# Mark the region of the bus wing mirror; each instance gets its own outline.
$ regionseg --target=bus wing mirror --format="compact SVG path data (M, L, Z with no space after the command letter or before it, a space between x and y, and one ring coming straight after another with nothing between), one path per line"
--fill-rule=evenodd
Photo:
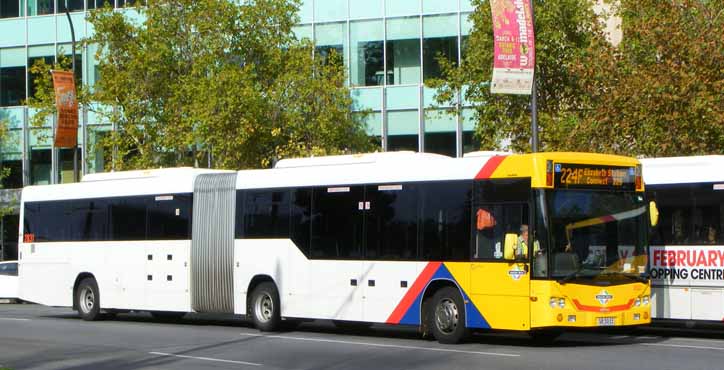
M515 253L514 253L518 238L517 234L513 233L506 233L504 243L504 259L509 260L515 260Z
M649 204L649 209L650 223L652 227L656 226L658 224L659 216L659 212L655 201L651 201Z

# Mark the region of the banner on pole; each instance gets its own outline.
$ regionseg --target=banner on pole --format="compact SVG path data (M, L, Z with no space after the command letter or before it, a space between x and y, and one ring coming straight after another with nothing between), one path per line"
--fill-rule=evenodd
M66 71L52 70L52 74L55 97L55 102L58 115L57 122L54 134L54 146L64 148L73 148L77 146L78 116L78 105L73 72Z
M530 0L490 0L494 35L494 58L493 73L491 85L491 93L529 95L531 94L534 77L535 51L534 30L532 16L532 10Z

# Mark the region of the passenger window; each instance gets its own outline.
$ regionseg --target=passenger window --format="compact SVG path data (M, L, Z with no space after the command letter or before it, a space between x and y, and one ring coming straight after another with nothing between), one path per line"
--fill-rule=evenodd
M506 235L511 234L516 236L516 247L520 247L525 249L524 254L528 254L528 243L527 239L528 227L528 204L502 203L504 204L477 204L474 208L474 215L476 219L474 231L474 247L473 258L478 259L492 259L496 260L509 259L514 259L515 255L514 251L506 251L505 246ZM485 223L485 219L494 220L494 222L489 221Z
M421 209L420 226L422 230L421 249L421 259L426 260L440 260L461 261L470 260L471 220L472 181L440 181L420 184L420 205Z
M192 199L190 195L157 195L152 199L148 209L148 240L182 240L191 238L190 224L192 208Z
M653 186L648 190L649 197L656 201L660 212L659 223L656 227L652 228L651 245L714 245L724 243L721 233L724 228L724 191L717 191L713 190L712 184L678 184L676 185L667 185Z
M306 256L310 256L311 211L312 189L293 189L291 192L290 220L291 228L291 238L294 243Z
M362 228L362 217L365 205L362 186L327 186L314 189L312 199L311 258L361 258Z
M71 205L71 211L68 219L71 229L71 238L67 240L80 241L99 241L110 240L110 233L108 201L100 199L79 199L81 200L68 201Z
M112 239L121 241L138 240L144 240L146 237L146 217L147 197L119 197L110 200L111 206L111 215Z
M279 190L275 191L267 190L262 191L246 191L245 208L245 238L289 238L290 216L290 203L288 190Z
M370 185L366 187L366 199L370 205L370 209L366 211L366 244L365 257L369 259L392 260L413 260L417 258L418 220L418 203L419 193L415 184L389 184L387 185Z

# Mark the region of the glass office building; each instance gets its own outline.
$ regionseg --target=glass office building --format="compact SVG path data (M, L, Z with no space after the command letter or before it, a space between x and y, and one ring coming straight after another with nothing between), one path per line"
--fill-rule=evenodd
M300 22L295 28L296 36L314 40L316 56L325 57L333 50L341 56L348 71L348 80L356 111L372 111L365 119L369 134L377 139L381 150L414 150L458 156L475 148L472 133L472 110L464 109L460 118L446 113L446 107L437 107L433 101L434 91L424 86L425 79L440 76L439 55L458 64L464 52L465 41L471 27L468 15L474 9L468 0L305 0L299 10ZM29 124L34 112L22 103L35 92L29 69L40 58L50 64L60 54L71 55L71 40L69 24L63 10L65 0L0 0L0 117L10 124L7 138L0 147L0 164L11 172L2 182L5 189L33 184L46 184L72 181L73 153L68 149L51 151L52 119L43 127L33 127ZM91 151L96 140L113 127L100 121L90 112L81 112L78 139L83 174L103 170L103 155ZM92 25L85 21L85 12L100 6L107 0L67 0L78 41L92 33ZM91 46L76 50L76 75L86 84L93 85L98 77L93 56L96 50ZM133 2L129 0L115 0L115 7L120 8Z

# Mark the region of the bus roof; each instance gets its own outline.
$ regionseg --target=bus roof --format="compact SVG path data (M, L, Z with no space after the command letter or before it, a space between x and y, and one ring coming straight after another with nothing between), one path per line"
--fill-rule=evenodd
M22 201L42 201L60 199L72 199L95 198L134 195L143 195L173 193L191 193L193 189L194 178L198 175L208 173L235 172L229 171L183 167L181 168L172 168L124 171L90 174L84 176L82 182L52 185L38 185L24 187L22 191Z
M347 155L286 159L279 161L273 169L242 170L238 172L236 189L296 187L355 184L455 180L521 178L530 177L532 187L546 187L545 174L547 162L593 164L630 167L640 163L634 158L612 155L587 153L549 152L530 154L517 154L494 152L480 152L461 158L453 158L438 154L409 152L387 152ZM23 189L23 201L42 201L46 200L174 193L193 193L194 180L197 175L209 173L234 173L229 171L185 167L101 173L86 175L80 183L52 185L30 186Z
M724 182L724 155L708 155L706 156L670 157L640 159L643 165L643 174L644 182L648 185L664 184L687 183Z

